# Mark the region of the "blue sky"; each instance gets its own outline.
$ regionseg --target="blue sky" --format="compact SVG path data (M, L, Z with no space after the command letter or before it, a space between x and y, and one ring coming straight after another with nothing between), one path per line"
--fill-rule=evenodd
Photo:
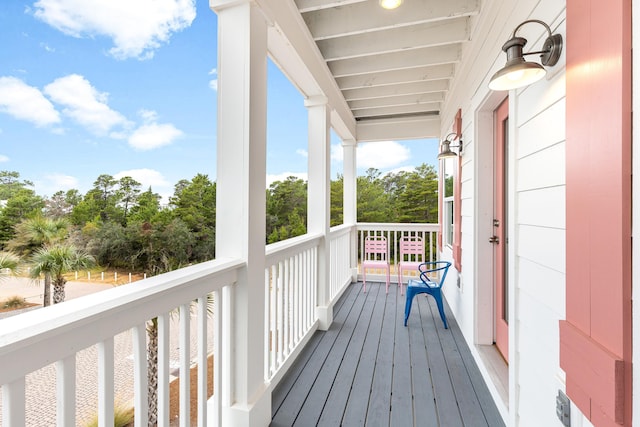
M35 0L25 1L11 0L0 3L0 170L18 171L22 179L33 180L37 194L49 195L58 190L77 189L85 193L100 174L110 174L117 178L128 175L166 197L172 194L175 182L203 173L216 180L217 17L208 7L208 0L170 0ZM269 63L267 182L291 175L306 178L307 118L302 97L274 65ZM358 169L361 174L370 166L385 172L412 168L422 163L436 164L437 142L421 140L362 144L358 151ZM340 141L334 134L332 141L332 176L342 172Z

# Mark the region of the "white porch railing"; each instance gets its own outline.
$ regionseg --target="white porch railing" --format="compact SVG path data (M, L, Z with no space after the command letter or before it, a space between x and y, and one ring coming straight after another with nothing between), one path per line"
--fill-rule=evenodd
M212 293L214 301L214 370L220 373L225 353L221 351L223 332L230 320L222 318L223 297L233 293L223 291L235 283L240 261L219 259L174 271L133 284L111 289L39 310L0 320L0 384L2 388L2 426L25 426L26 375L55 362L57 387L56 414L58 426L76 426L76 371L76 354L94 344L98 344L98 419L101 426L113 425L114 399L114 337L125 330L133 329L133 345L135 426L147 425L148 410L147 355L147 341L146 324L149 319L158 318L159 338L159 370L158 379L159 425L168 426L169 378L169 312L179 309L180 373L190 372L191 363L189 337L191 317L195 317L198 331L198 408L199 425L207 425L206 371L207 365L207 296ZM188 374L180 377L180 409L181 425L190 425L190 387ZM213 423L219 418L222 393L215 393L211 403ZM214 390L221 390L221 375L215 375ZM192 301L197 301L197 314L190 316ZM93 377L84 381L96 381Z
M77 425L76 383L86 379L77 378L76 357L83 349L97 344L98 358L98 417L101 426L112 425L114 406L114 338L123 331L132 330L133 348L135 426L147 425L147 343L146 322L157 317L159 331L158 426L169 426L169 313L179 309L180 373L189 372L192 361L188 343L192 320L197 331L198 401L198 425L221 425L222 407L231 405L233 392L230 387L229 367L234 361L231 314L234 295L233 288L243 264L240 260L218 259L69 301L65 303L0 320L0 385L2 389L2 426L26 426L26 375L52 363L56 366L56 413L58 426ZM262 322L256 318L256 327L263 327L265 332L264 380L276 385L318 326L317 306L318 286L328 286L329 305L333 305L352 280L356 270L358 241L368 234L386 235L394 249L401 235L416 235L424 238L428 259L435 259L436 225L396 224L359 224L332 228L326 246L321 235L307 235L270 245L266 249L265 284L265 316ZM207 299L211 293L214 301L213 314L214 395L207 401L207 359L209 355ZM180 425L190 425L190 394L189 375L180 375ZM322 247L328 247L328 283L318 284L319 253ZM192 302L197 300L197 310L191 310Z
M308 334L316 329L316 315L318 247L322 237L306 235L269 245L267 249L265 276L265 299L266 303L265 318L266 333L265 348L265 380L270 381L293 351Z

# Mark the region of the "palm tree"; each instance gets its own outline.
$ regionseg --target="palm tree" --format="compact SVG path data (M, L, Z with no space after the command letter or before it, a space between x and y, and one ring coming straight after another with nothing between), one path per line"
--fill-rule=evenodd
M31 270L30 274L32 278L38 278L42 275L49 275L53 280L53 304L59 303L65 301L65 287L66 281L65 274L76 270L90 268L95 264L94 258L85 252L80 250L73 245L66 243L58 243L52 245L46 246L36 251L30 258Z
M26 219L16 225L14 238L8 242L7 247L23 256L28 256L44 246L56 243L62 241L67 235L68 223L64 218L52 219L41 216L36 217ZM50 303L50 292L51 276L45 272L44 277L44 285L43 306L47 307Z
M0 252L0 279L3 278L6 273L8 269L10 274L15 274L19 268L20 258L16 255L10 252Z

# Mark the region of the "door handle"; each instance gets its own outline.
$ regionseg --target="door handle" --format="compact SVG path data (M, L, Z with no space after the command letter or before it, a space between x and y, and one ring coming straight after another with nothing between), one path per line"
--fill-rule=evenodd
M494 235L495 236L490 237L489 239L489 243L493 243L497 244L499 243L499 239L498 237Z

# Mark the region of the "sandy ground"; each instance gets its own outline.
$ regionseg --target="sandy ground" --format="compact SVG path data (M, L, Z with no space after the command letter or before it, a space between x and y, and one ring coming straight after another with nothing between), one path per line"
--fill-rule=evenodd
M26 426L48 426L55 425L56 410L55 385L55 366L51 364L26 376ZM77 426L85 425L97 413L97 350L95 345L76 353L76 396ZM114 337L115 373L114 383L116 404L131 405L134 396L133 381L132 331L126 331ZM3 278L0 282L0 301L12 296L21 296L29 302L42 304L43 284L22 278ZM72 282L66 284L66 300L76 298L113 287L113 285L97 282ZM174 316L171 321L170 368L173 374L178 375L179 359L178 336L178 316ZM194 362L197 349L196 322L191 322L191 358ZM212 344L212 327L209 327L209 348ZM0 401L0 427L2 424L1 417L2 409ZM0 319L0 331L3 325Z

